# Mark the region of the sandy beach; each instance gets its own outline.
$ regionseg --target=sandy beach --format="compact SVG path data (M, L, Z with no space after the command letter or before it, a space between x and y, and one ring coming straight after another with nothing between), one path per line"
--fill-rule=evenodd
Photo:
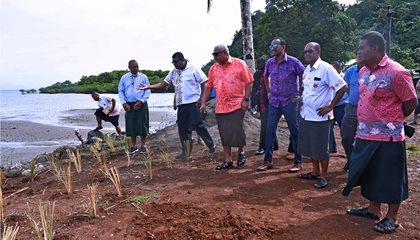
M94 114L94 109L82 109L78 110L72 110L64 111L59 120L59 125L53 125L38 123L30 121L10 120L1 120L1 154L0 166L12 166L19 162L32 160L36 155L52 151L60 146L73 144L77 145L81 143L74 134L74 130L77 128L85 140L87 137L87 133L96 127L96 120ZM150 109L150 124L152 129L159 129L175 123L176 116L176 112L169 112L164 109L158 109L156 110ZM107 122L103 122L103 133L111 133L115 131L113 126ZM120 116L120 125L124 131L124 111Z

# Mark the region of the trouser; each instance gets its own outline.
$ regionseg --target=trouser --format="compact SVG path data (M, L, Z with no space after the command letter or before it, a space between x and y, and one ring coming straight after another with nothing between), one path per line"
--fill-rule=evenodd
M334 107L333 111L334 119L334 123L335 121L341 130L342 123L342 120L344 116L345 112L345 107L349 104L344 104ZM332 136L333 142L332 149L337 149L337 145L336 143L334 131L332 131L333 138Z
M269 104L268 111L268 118L265 143L265 152L264 161L271 163L272 161L273 147L272 149L273 144L273 140L277 129L278 123L282 115L285 117L289 130L292 142L293 148L295 150L295 154L294 163L299 164L302 162L301 155L297 154L298 134L298 124L297 120L298 108L298 104L295 102L291 102L284 106L280 104L277 108Z
M358 122L357 117L357 105L347 104L342 122L341 134L342 138L342 144L346 154L348 160L349 158L350 160L353 147L354 143L357 129Z
M185 152L185 143L188 139L192 144L192 131L196 131L197 133L205 143L207 147L213 147L214 145L213 140L204 124L203 118L196 105L196 102L193 103L178 105L177 118L178 132L182 147L182 151Z
M261 123L260 128L260 136L259 145L259 149L264 149L265 147L265 140L267 127L268 115L268 111L266 110L265 112L261 112L260 115L260 119ZM276 133L275 132L274 141L274 146L273 144L274 149L278 149L278 142Z

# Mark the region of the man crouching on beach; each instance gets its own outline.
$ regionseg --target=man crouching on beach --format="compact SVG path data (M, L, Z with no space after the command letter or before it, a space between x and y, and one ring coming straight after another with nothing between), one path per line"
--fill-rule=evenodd
M129 150L129 154L133 154L139 151L141 153L146 153L146 137L149 132L149 114L147 101L150 95L150 90L144 90L140 89L140 85L150 85L149 81L146 75L139 72L139 67L136 60L130 60L128 66L130 71L121 77L119 84L118 90L120 101L126 113L125 114L126 136L130 136L132 145ZM136 145L136 139L139 135L141 139L141 146L139 150Z
M98 104L99 108L95 111L95 114L97 122L97 127L92 131L98 131L103 128L102 125L102 120L109 122L115 127L116 131L120 137L122 134L121 129L119 125L119 119L120 109L116 102L116 101L113 97L104 95L100 96L98 92L94 91L91 94L91 96L94 100L98 102Z

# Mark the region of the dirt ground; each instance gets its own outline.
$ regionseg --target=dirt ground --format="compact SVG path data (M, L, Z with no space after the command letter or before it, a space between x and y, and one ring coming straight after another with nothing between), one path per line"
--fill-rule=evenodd
M286 160L288 135L285 123L281 122L279 130L280 148L274 155L274 170L256 173L255 169L263 162L263 157L253 155L258 143L258 121L247 121L248 144L246 148L247 162L243 168L234 168L227 171L214 171L215 165L223 159L216 126L211 122L210 132L218 144L216 156L210 156L203 146L194 147L192 160L174 161L170 165L163 161L159 149L166 144L173 159L179 144L175 126L169 127L150 138L149 147L153 154L153 175L151 181L144 162L146 158L138 153L132 164L127 167L127 156L122 153L113 153L107 159L108 167L117 166L119 173L123 196L119 198L110 180L100 173L97 161L91 156L83 156L83 173L78 173L72 168L73 191L71 195L67 194L63 183L59 182L51 171L44 171L32 183L27 176L7 179L3 187L4 209L7 226L18 224L19 228L17 239L37 239L34 231L27 218L27 214L37 214L39 203L55 202L54 220L53 227L55 234L54 239L256 239L420 239L420 153L408 152L410 198L402 204L398 220L401 225L395 234L387 235L379 234L372 230L375 221L344 214L347 207L365 206L367 202L360 196L360 190L356 188L348 198L340 195L348 174L342 168L346 160L342 157L343 149L339 143L338 154L333 154L330 160L329 187L320 190L313 187L314 181L298 179L296 174L287 173L287 169L292 165L292 161ZM96 199L98 217L92 217L90 213L87 184L99 183ZM420 145L420 128L418 125L415 138L407 140L407 145L414 143ZM311 164L305 159L304 171L310 171ZM336 139L340 142L337 126Z

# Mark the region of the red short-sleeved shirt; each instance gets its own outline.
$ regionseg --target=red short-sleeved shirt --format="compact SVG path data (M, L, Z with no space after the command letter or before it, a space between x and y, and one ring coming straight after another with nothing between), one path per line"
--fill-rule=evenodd
M372 70L364 66L359 73L359 88L360 98L358 104L358 122L357 137L361 139L380 141L391 141L391 137L394 142L404 141L405 137L403 124L404 122L404 116L402 108L402 103L412 99L417 98L410 73L402 66L398 63L390 59L385 55L380 62L376 69Z
M247 65L243 60L233 57L229 57L228 61L223 67L220 63L215 63L210 69L208 76L208 81L206 85L207 88L214 88L216 95L216 106L215 113L229 113L241 108L241 104L245 96L245 86L248 84L253 82L253 77Z

